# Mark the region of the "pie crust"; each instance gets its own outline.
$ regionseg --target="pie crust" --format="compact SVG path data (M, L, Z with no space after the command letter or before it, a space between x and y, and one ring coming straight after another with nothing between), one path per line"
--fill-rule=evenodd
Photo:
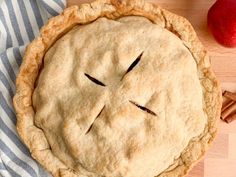
M192 130L198 134L187 141L187 146L181 151L179 155L173 158L173 162L169 164L164 169L157 171L155 175L159 177L180 177L186 175L189 170L204 154L215 137L217 129L217 120L219 119L222 99L220 87L211 68L209 57L207 53L189 22L184 18L169 12L156 5L140 0L98 0L90 4L83 4L79 6L73 6L68 8L60 15L50 19L46 25L42 28L38 37L28 45L23 60L16 82L16 93L14 97L13 102L17 117L17 129L20 136L29 149L33 158L34 158L54 176L59 177L111 176L142 177L142 170L136 169L138 174L134 175L132 168L129 173L130 166L126 164L125 169L117 172L109 173L104 170L106 166L101 163L94 167L95 172L85 172L77 168L72 169L70 164L58 157L58 152L51 149L51 146L47 137L44 129L39 127L36 119L39 106L33 100L38 100L37 95L38 83L42 82L39 77L43 77L41 72L44 68L45 62L50 61L51 53L55 52L53 48L58 42L63 40L68 35L71 37L77 37L70 34L82 26L89 24L100 23L104 18L104 21L128 21L133 18L138 21L142 22L146 20L145 24L152 23L166 30L164 34L167 34L167 30L173 34L172 39L177 41L181 41L185 49L185 54L194 59L194 64L198 78L202 96L196 99L202 98L201 113L205 119L201 121L201 125L196 121L190 122L196 124L197 130ZM145 115L149 113L149 117L154 116L158 117L158 111L146 110L135 102L130 100L129 110L140 112L135 107L142 109L147 113L133 113L136 115ZM70 139L73 132L68 132L68 143L72 143L68 152L76 155L80 155L80 150L75 141ZM143 167L146 171L147 176L153 177L154 171L150 166L150 174L148 165L145 158L149 158L153 164L158 164L157 160L151 160L150 156L140 155L144 162ZM140 56L145 57L145 51L141 51ZM115 165L110 168L114 168L120 169L119 165ZM79 164L83 167L82 162L77 159ZM110 159L113 154L106 154ZM173 103L167 103L166 106L171 106ZM89 155L83 159L91 159ZM88 74L84 76L91 80ZM67 130L73 129L73 127L67 128ZM114 163L111 159L108 163ZM101 168L101 173L97 173ZM128 17L130 16L138 16L136 17ZM147 89L151 88L147 85ZM204 124L204 128L200 126ZM103 154L100 156L107 156Z

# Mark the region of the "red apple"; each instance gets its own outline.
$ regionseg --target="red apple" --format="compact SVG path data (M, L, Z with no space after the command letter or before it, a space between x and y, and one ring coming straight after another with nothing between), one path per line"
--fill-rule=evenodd
M236 47L236 0L217 0L215 4L211 7L208 13L208 26L213 35L218 42L223 45L227 47Z

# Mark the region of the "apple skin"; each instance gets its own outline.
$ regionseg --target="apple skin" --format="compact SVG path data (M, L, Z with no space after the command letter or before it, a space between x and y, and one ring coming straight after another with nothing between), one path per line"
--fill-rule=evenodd
M208 23L208 27L215 38L218 42L224 46L229 47L236 47L236 0L217 0L215 4L212 6L208 12L208 16L207 19Z

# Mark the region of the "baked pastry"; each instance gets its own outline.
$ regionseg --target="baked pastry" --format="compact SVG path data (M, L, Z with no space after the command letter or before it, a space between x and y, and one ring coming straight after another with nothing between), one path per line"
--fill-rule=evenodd
M190 168L205 152L216 133L216 123L220 115L221 99L220 87L212 71L207 53L197 37L192 27L188 21L157 6L140 0L99 0L89 4L84 4L68 8L60 15L51 19L41 30L40 35L27 48L16 83L16 94L14 98L14 105L17 115L17 129L21 138L30 150L32 156L56 177L171 177L184 176Z

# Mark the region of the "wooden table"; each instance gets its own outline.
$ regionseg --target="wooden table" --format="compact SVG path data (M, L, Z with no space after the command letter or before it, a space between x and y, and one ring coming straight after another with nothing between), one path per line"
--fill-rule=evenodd
M210 55L213 68L219 80L221 81L222 89L226 89L232 91L236 91L236 49L231 49L225 48L217 44L207 29L207 21L206 23L207 12L210 7L216 0L150 0L155 3L177 14L181 15L185 17L191 22L195 29L200 39L207 49ZM190 173L187 177L236 177L236 121L231 124L227 124L220 121L218 135L216 139L208 152L204 158L192 169ZM79 4L85 2L92 2L89 0L68 0L68 6L75 4Z

